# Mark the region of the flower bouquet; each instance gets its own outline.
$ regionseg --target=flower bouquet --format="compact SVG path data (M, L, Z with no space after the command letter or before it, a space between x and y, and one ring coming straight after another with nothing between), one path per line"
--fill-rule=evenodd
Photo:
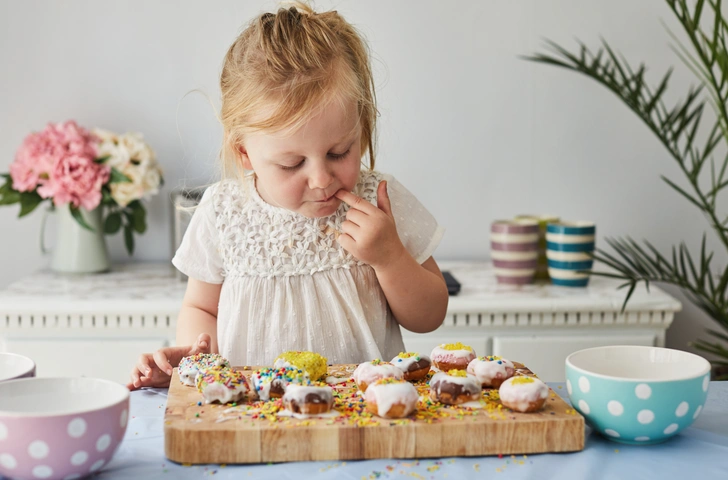
M146 211L142 201L158 192L163 182L162 173L154 153L138 133L128 133L121 135L98 129L88 131L72 120L63 123L49 124L43 131L32 133L26 137L17 152L8 174L2 174L6 182L0 187L0 205L20 204L19 218L27 215L47 199L51 208L68 208L73 218L86 230L94 230L84 218L81 210L93 211L99 208L102 212L102 223L103 233L113 235L123 229L126 249L132 255L134 248L134 233L143 234L146 229Z

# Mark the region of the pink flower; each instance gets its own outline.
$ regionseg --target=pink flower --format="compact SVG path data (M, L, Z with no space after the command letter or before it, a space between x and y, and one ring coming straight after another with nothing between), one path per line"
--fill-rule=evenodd
M90 210L97 207L101 200L101 188L109 179L111 168L95 163L99 139L72 120L58 124L50 124L42 132L29 135L18 150L15 160L10 167L10 173L13 180L13 188L19 191L33 191L35 187L42 198L52 198L55 205L62 205L67 203Z
M70 203L75 207L82 207L88 210L92 210L98 206L102 198L101 187L109 180L110 168L96 163L87 156L70 154L62 157L57 160L47 182L38 188L39 195L44 198L53 198L53 203L57 206Z

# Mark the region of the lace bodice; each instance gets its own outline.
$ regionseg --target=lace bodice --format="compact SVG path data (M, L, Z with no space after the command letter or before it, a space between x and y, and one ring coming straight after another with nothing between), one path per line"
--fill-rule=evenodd
M226 276L240 276L249 275L265 277L276 276L307 275L331 269L346 268L363 264L342 248L336 240L341 231L341 224L345 219L349 206L342 202L337 211L329 217L311 218L265 203L256 191L252 177L247 177L244 184L237 182L220 183L212 199L216 216L216 227ZM375 171L361 176L354 193L375 205L377 187L383 176Z

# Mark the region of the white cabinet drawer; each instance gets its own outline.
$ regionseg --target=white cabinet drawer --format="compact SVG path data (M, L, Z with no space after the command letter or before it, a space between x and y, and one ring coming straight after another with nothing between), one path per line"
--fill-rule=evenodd
M652 346L656 344L656 335L652 333L636 333L628 335L608 335L601 332L595 332L591 335L587 336L532 335L528 336L498 336L493 339L493 354L525 364L544 381L551 382L565 382L565 360L567 356L576 351L593 347L613 345L639 345Z
M167 340L163 338L126 338L122 340L110 339L34 338L0 337L0 350L24 355L32 359L37 364L37 377L57 377L80 376L102 378L122 383L127 383L132 369L141 353L154 351L167 345Z

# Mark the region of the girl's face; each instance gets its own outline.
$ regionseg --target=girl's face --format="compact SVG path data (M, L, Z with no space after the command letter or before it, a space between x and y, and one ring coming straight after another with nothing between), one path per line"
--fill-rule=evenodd
M258 193L267 203L293 211L310 218L330 216L338 209L341 201L333 196L339 190L352 191L356 184L360 168L361 152L361 130L358 126L357 110L354 102L345 105L334 100L319 114L296 130L286 130L274 133L258 132L246 136L244 147L240 148L244 168L254 171L257 177L256 186Z

